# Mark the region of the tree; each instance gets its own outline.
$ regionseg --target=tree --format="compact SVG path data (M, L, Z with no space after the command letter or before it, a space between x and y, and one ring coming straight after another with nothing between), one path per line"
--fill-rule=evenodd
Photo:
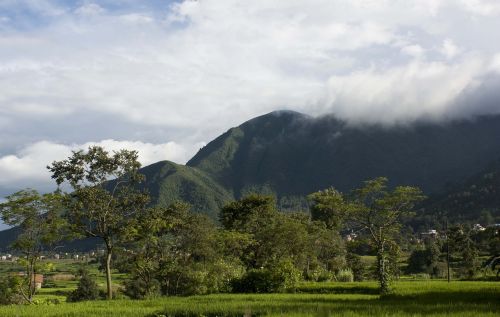
M13 248L23 253L25 266L25 278L19 289L24 300L32 304L36 290L35 278L41 254L45 247L49 247L54 243L63 239L64 235L65 222L61 216L62 210L62 197L57 193L40 195L37 191L26 189L18 192L7 197L7 202L0 204L0 213L3 221L7 224L13 226L19 226L21 231L12 245Z
M99 290L98 286L96 282L92 277L89 272L86 268L80 268L78 272L80 279L78 283L77 289L73 291L68 295L67 300L69 302L75 302L89 300L95 300L99 298Z
M149 201L149 197L145 192L138 189L138 184L142 182L144 177L139 171L141 165L138 161L138 155L136 151L121 150L110 154L101 147L95 146L89 148L87 152L81 151L74 152L67 160L53 162L48 168L58 185L68 183L73 191L67 195L66 203L67 209L66 216L74 231L84 236L101 238L106 248L106 271L107 293L108 299L112 299L111 260L115 246L126 237L130 236L131 224L134 220L146 207Z
M267 223L269 219L273 217L277 212L275 199L271 196L267 196L256 194L251 194L236 201L230 202L222 208L219 219L223 227L228 230L236 230L242 232L253 232L258 229L263 224Z
M353 191L348 195L343 195L334 189L331 189L311 195L314 203L313 210L317 218L323 220L331 227L339 226L343 224L351 229L356 228L367 233L377 254L377 276L379 281L381 294L386 294L390 292L390 260L396 248L395 238L400 234L401 221L404 216L410 215L415 203L425 198L417 187L399 186L391 191L387 190L387 179L382 177L366 181L362 187Z
M348 202L346 210L348 221L368 231L377 254L377 276L379 281L381 294L386 294L390 292L390 273L388 269L388 256L395 239L400 233L402 217L410 215L415 203L425 198L419 188L407 186L399 186L391 191L387 191L387 178L380 177L373 180L366 181L363 187L353 191L348 198Z
M314 193L308 196L308 199L312 202L310 209L312 219L315 220L324 222L329 229L336 230L340 230L343 221L345 217L343 205L344 199L342 194L334 188L328 188L328 189Z
M463 277L470 279L474 277L479 266L479 253L476 244L473 239L474 230L469 226L461 224L450 227L449 232L450 250L452 254L457 254L461 257L460 268L460 272Z

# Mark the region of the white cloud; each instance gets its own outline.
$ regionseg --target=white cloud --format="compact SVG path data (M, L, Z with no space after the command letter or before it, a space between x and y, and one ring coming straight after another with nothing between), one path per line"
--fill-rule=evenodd
M500 53L499 53L494 56L490 68L491 66L491 70L496 72L500 74Z
M15 188L29 187L46 189L51 187L50 175L45 167L56 160L62 160L70 156L72 150L86 149L92 145L98 145L103 147L109 151L117 151L121 149L137 150L139 154L139 161L145 166L163 160L171 160L180 163L184 163L189 159L188 155L194 150L189 146L180 145L174 142L170 142L162 144L155 144L136 141L119 141L110 139L97 142L90 142L83 144L64 145L47 141L40 141L22 148L16 154L0 157L0 187ZM204 144L195 144L199 148Z
M372 68L343 76L332 76L329 81L327 105L336 113L342 117L358 121L371 121L387 123L402 121L411 121L425 116L438 118L453 111L453 100L473 84L480 75L486 72L487 66L478 58L473 58L458 65L451 65L439 62L414 61L404 66L385 69Z
M1 45L7 49L0 53L0 102L4 115L55 114L68 117L78 111L117 116L117 120L126 120L139 124L166 126L179 129L203 130L201 134L212 137L226 128L253 116L284 107L309 112L319 109L330 110L326 105L310 107L325 102L329 77L345 81L345 86L373 67L391 74L402 68L412 69L411 61L401 65L405 57L426 58L429 63L436 62L427 54L428 48L442 46L439 50L447 59L458 58L462 45L450 40L457 16L447 15L449 6L470 12L475 3L465 2L459 6L454 1L354 1L350 2L323 0L304 1L294 0L283 2L206 0L175 3L170 12L163 13L143 11L116 14L94 3L86 3L70 13L45 1L47 8L66 14L41 30L7 33L0 37ZM432 94L433 86L419 80L420 94ZM452 65L443 70L450 79L456 69ZM221 112L225 114L226 123L215 122ZM369 103L358 107L373 108ZM432 104L439 111L443 105ZM449 101L451 96L443 96L442 100ZM83 14L93 18L79 18ZM397 111L403 117L406 111ZM391 100L403 92L397 92Z
M470 92L485 83L490 72L499 72L500 33L499 5L492 1L466 0L354 0L350 1L330 0L245 1L223 0L185 1L175 4L168 10L163 7L147 8L143 2L124 1L118 11L104 1L81 1L79 7L65 7L61 1L39 0L3 0L0 27L0 112L1 172L8 176L3 184L14 181L19 184L38 177L42 160L52 159L51 153L68 152L72 142L84 146L87 140L122 139L140 140L140 144L118 143L144 149L143 156L148 163L160 158L160 153L169 153L165 157L182 163L197 151L199 142L208 142L222 132L254 116L278 109L287 108L317 115L332 112L347 119L382 122L407 121L426 116L438 118L455 111L454 101L466 90ZM78 141L70 139L56 127L58 122L70 122L86 128L71 134L78 135ZM29 10L28 27L7 14ZM36 146L41 139L53 140L42 145L47 156ZM169 147L160 144L165 140L175 140ZM39 25L30 17L41 14ZM23 149L15 152L12 143ZM119 134L112 129L119 125ZM136 7L126 8L127 3Z
M443 44L440 50L440 51L446 58L451 59L458 55L460 52L460 48L457 46L455 44L451 39L447 39L445 40L444 40Z
M500 2L497 0L462 0L464 7L471 12L477 14L487 16L500 14Z
M414 45L408 45L403 47L401 50L403 53L407 54L416 58L420 57L424 55L425 51L421 46L417 44L412 44Z
M75 9L75 13L79 15L88 16L98 15L105 12L105 9L95 3L87 3Z

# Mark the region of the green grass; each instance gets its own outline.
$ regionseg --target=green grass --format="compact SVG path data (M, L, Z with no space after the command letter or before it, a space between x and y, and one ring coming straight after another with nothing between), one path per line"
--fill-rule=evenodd
M500 282L451 282L429 280L431 281L404 281L395 283L395 294L381 299L376 293L376 282L346 283L304 283L299 286L297 294L225 294L185 297L167 297L141 301L128 300L98 301L78 303L62 303L57 305L17 306L8 306L0 307L0 316L118 316L122 317L135 316L212 316L244 316L244 314L258 316L419 316L497 316L500 309ZM57 294L72 288L67 287L58 289L46 289L41 291L38 298L64 298Z

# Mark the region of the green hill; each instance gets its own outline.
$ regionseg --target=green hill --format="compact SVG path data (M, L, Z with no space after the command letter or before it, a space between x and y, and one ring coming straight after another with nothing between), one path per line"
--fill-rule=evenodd
M279 196L302 196L317 190L333 186L345 192L359 185L364 180L380 176L387 176L393 184L408 184L420 186L427 194L440 191L449 183L455 183L478 172L493 160L500 157L500 115L445 123L419 122L412 125L387 127L374 125L358 127L350 125L333 117L313 118L299 113L286 111L271 113L251 120L236 128L232 128L199 151L186 165L204 171L237 197L248 188L266 187L271 189Z
M473 222L479 222L483 225L487 225L495 222L500 222L500 159L493 162L482 171L464 181L449 187L444 193L430 196L424 204L421 214L422 217L436 215L446 216L451 219L462 222L466 221Z
M145 175L146 179L145 186L148 190L155 204L166 206L177 200L185 201L190 203L195 211L208 214L215 219L218 211L226 202L233 199L233 195L221 186L204 172L199 169L192 167L180 165L167 161L162 161L143 168L141 172Z
M292 111L277 111L255 118L229 130L202 148L185 166L165 161L146 166L142 170L146 177L145 186L149 191L155 204L167 205L177 200L182 200L191 203L194 211L208 214L215 219L220 208L226 202L252 191L276 194L281 209L295 209L308 207L304 196L312 192L333 186L345 192L357 187L365 180L381 176L387 176L392 184L417 185L432 197L425 206L424 213L434 213L446 209L451 217L469 218L478 216L477 210L488 209L498 216L499 209L492 208L500 202L498 192L500 164L494 160L500 159L500 115L479 117L472 120L459 120L444 122L421 121L410 125L389 126L371 125L355 126L331 116L315 118ZM10 230L0 233L0 248L5 247L14 231ZM464 186L450 192L450 184L460 184L472 177ZM484 169L493 167L492 171L481 174Z

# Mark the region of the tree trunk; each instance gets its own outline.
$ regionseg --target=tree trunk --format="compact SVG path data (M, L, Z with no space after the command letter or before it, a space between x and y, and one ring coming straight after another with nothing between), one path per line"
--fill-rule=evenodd
M112 299L112 288L111 269L111 262L112 252L112 248L108 246L107 248L106 261L106 272L107 292L107 299L110 300Z
M389 293L390 293L389 276L389 275L386 269L386 259L384 245L383 241L382 241L378 243L377 248L377 270L380 288L380 291L381 295L385 295Z

